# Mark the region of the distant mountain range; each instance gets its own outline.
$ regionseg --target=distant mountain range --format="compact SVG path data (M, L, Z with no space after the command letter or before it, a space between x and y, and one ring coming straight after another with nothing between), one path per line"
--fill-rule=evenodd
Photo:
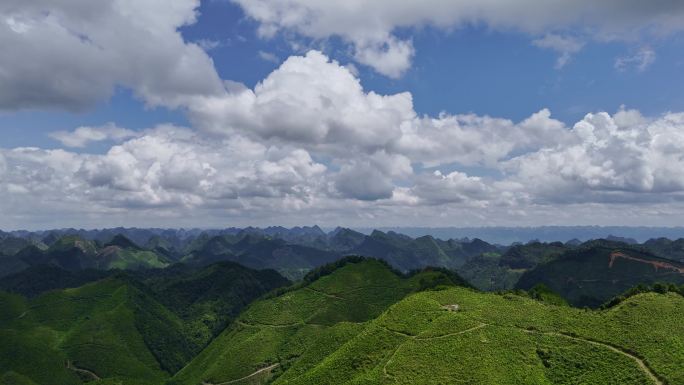
M543 283L573 302L596 306L637 283L652 283L660 280L679 284L682 275L674 270L667 274L653 268L654 264L636 263L634 258L622 258L616 266L622 266L623 260L635 263L639 278L618 274L620 269L607 268L606 253L622 253L642 260L663 259L674 265L684 262L684 239L653 238L639 244L635 239L610 235L600 241L583 242L575 237L564 243L534 241L507 245L493 244L477 238L452 238L444 240L428 235L413 237L396 232L375 230L367 234L346 228L337 228L326 232L317 226L307 227L230 228L219 230L151 229L121 228L97 230L66 229L34 232L0 232L0 277L20 272L28 267L55 266L68 271L91 270L137 270L165 268L177 264L202 267L218 262L234 262L253 269L273 269L291 280L300 279L309 271L348 255L357 255L384 260L402 273L431 266L454 270L480 290L508 290L518 287L529 289L538 283ZM600 279L617 281L610 289L606 287L592 291L585 283L582 290L569 288L567 282ZM600 271L599 278L576 277L578 271L587 274ZM580 264L577 254L587 255ZM580 300L570 292L584 297ZM558 286L565 279L565 286Z
M379 227L378 230L399 232L414 237L429 235L437 238L446 239L479 238L491 243L506 245L514 243L526 243L533 239L542 242L552 242L556 241L565 242L575 239L583 242L594 239L604 239L615 237L636 242L643 242L649 239L662 237L676 239L684 237L684 227L655 227L615 226L550 226L528 227L503 227L494 226L490 227ZM356 230L365 233L371 233L375 228L357 228Z

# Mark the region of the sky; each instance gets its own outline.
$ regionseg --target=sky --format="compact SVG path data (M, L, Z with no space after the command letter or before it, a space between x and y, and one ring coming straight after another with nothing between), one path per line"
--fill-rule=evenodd
M682 225L684 210L684 2L672 0L549 1L545 0L390 0L333 2L324 0L37 0L6 0L0 3L0 122L0 224L1 230L73 227L199 227L305 225L368 227L405 226Z

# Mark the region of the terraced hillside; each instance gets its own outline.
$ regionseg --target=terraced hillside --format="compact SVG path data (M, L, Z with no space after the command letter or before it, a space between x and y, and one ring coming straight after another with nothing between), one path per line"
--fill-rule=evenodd
M179 384L197 384L201 383L222 384L244 378L250 382L266 380L277 375L280 381L297 377L318 365L323 358L339 349L348 341L364 330L368 322L377 317L391 305L410 293L423 288L460 283L457 276L451 276L441 271L425 271L407 278L397 275L386 264L376 260L348 259L342 266L304 286L277 296L254 303L206 349L173 379Z
M187 384L265 383L270 380L275 384L620 384L684 384L684 326L680 321L684 314L684 299L681 295L649 293L635 296L608 310L594 311L551 305L515 295L484 294L463 287L437 291L426 291L409 296L372 321L363 323L344 322L333 325L293 322L307 317L274 318L265 313L262 305L249 310L239 325L227 332L177 377L177 383ZM302 313L317 319L317 313L308 309Z

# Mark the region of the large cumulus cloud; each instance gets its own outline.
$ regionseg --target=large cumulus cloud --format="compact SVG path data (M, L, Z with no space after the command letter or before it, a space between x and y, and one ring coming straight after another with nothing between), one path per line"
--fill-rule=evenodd
M684 113L670 113L655 119L646 119L636 110L621 110L612 116L604 112L588 114L573 127L567 140L550 147L512 159L501 165L532 194L551 201L634 200L653 200L660 201L675 198L684 191L684 158Z
M22 215L33 212L40 206L49 202L60 202L58 206L68 206L69 210L80 213L167 208L173 210L193 209L212 206L226 208L255 204L257 198L289 199L306 202L324 187L321 179L327 167L314 161L305 150L263 145L244 138L235 137L228 141L206 140L190 130L173 126L161 126L147 131L142 136L112 147L107 153L100 155L75 153L62 150L47 150L35 148L18 148L0 151L0 159L4 159L5 171L0 178L0 190L6 198L2 203L4 213Z
M359 81L348 69L329 59L319 51L310 51L304 56L292 56L253 89L238 85L228 88L226 95L197 98L189 103L190 116L197 126L213 133L228 135L240 131L259 136L263 139L273 138L321 147L332 143L345 144L359 150L383 147L399 137L401 124L415 117L410 93L383 95L364 91Z
M149 224L175 226L186 222L210 221L212 225L221 225L226 218L250 224L268 223L379 224L498 224L577 223L577 216L599 224L612 214L636 224L649 218L674 218L673 213L684 213L682 201L684 194L684 114L674 113L648 118L633 110L622 109L612 115L605 112L591 112L570 128L553 118L545 108L518 122L475 114L421 116L414 111L411 93L384 95L365 90L349 69L313 50L306 55L291 57L253 88L227 81L217 93L182 96L193 128L160 125L137 133L109 123L99 127L82 127L52 135L69 146L85 146L78 152L59 149L24 148L0 149L0 207L5 227L30 220L53 221L51 225L33 224L37 227L59 226L71 215L78 224L92 217L99 224ZM114 144L103 154L88 153L88 142L108 140ZM118 218L118 222L103 222L103 218Z
M34 1L8 0L0 3L0 72L0 109L9 110L29 108L56 108L80 110L109 97L117 85L129 87L149 105L177 106L188 96L220 93L223 88L210 57L198 45L185 42L177 29L184 25L194 23L199 0L181 0L170 2L159 0L108 0L95 2L87 0L38 0Z

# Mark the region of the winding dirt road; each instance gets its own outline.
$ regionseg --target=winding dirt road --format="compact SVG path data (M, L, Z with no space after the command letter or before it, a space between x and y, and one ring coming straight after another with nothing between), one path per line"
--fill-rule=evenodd
M84 374L89 377L93 380L99 380L101 379L98 375L93 372L89 370L77 367L69 360L67 360L66 367L67 368L75 372L79 373Z
M265 372L270 371L281 365L278 363L275 364L271 365L258 370L251 374L247 376L237 379L215 384L207 382L203 382L202 384L205 385L224 385L231 384L246 380L253 377Z
M665 385L647 365L642 359L624 350L612 345L605 343L557 332L543 332L525 329L519 329L529 333L547 335L562 337L573 340L588 343L597 346L603 347L627 357L634 361L640 368L652 381L655 385Z
M665 385L665 383L659 379L655 372L640 358L618 347L605 343L558 332L545 332L520 328L516 328L526 333L555 336L582 342L605 348L622 355L634 361L639 367L655 385ZM465 330L438 336L428 337L421 337L418 335L411 335L384 327L386 330L410 339L422 341L436 339L446 338L471 332L490 325L482 322L481 324ZM386 378L393 378L388 372L387 367L392 361L394 357L403 344L402 342L394 351L383 367L383 372ZM511 327L509 326L500 326L503 327Z

